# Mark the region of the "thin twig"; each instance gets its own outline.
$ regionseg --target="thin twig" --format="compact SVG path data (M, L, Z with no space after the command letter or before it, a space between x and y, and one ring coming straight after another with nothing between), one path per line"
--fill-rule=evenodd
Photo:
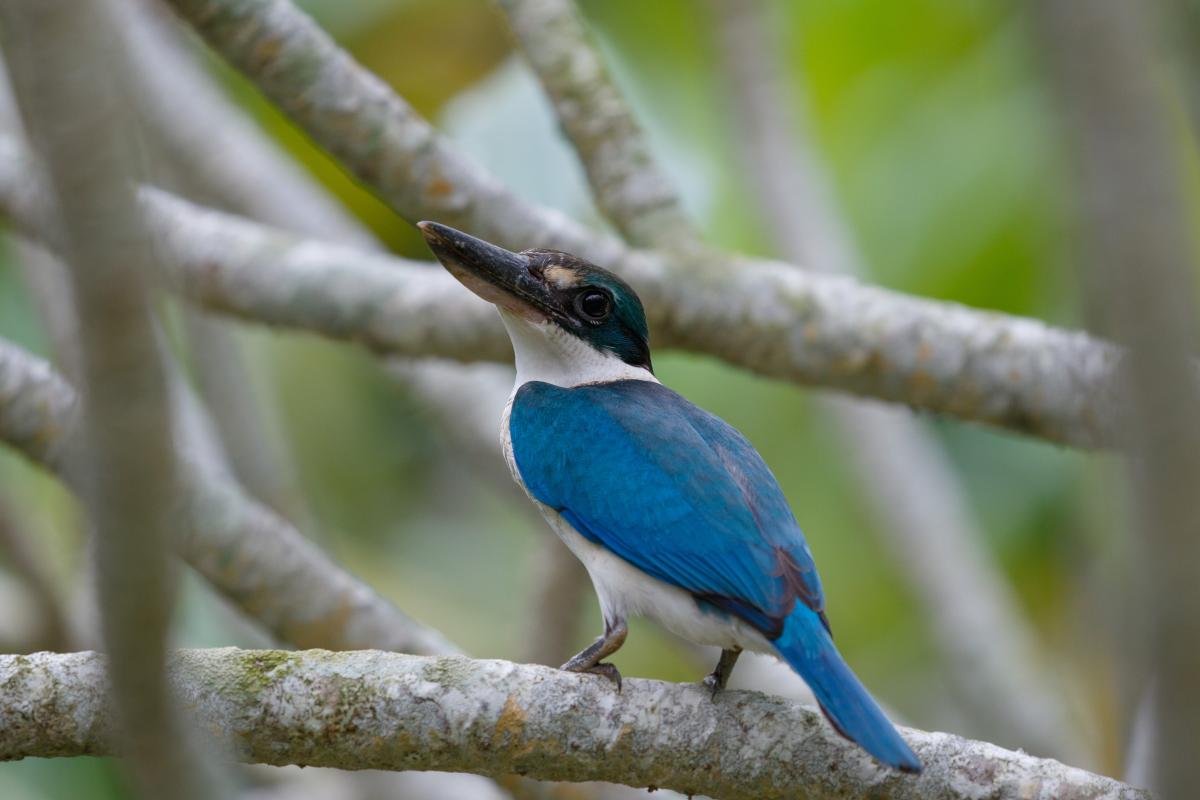
M9 497L0 494L0 551L8 561L16 578L27 588L34 602L37 624L35 638L28 642L30 650L64 651L70 649L72 639L63 600L62 593L53 578L49 560L37 542L33 541L21 515L15 510Z
M515 773L551 780L616 780L632 786L664 787L733 800L782 798L924 800L973 800L985 796L994 800L1148 800L1148 793L1081 770L947 734L905 729L903 733L927 766L919 777L881 767L831 729L815 709L758 693L729 691L714 701L703 687L627 678L619 694L604 680L541 667L461 658L423 658L375 652L344 653L219 650L180 651L172 663L173 682L204 725L231 732L241 761L360 769L451 770L498 776ZM0 656L0 759L110 753L109 720L102 701L106 666L98 655Z

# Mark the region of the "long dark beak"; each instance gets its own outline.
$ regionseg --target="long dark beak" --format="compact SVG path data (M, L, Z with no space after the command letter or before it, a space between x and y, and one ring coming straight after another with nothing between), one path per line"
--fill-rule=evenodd
M554 300L543 281L530 272L528 258L439 223L423 220L416 225L422 232L430 249L447 270L466 287L485 300L524 318L538 320L557 315Z

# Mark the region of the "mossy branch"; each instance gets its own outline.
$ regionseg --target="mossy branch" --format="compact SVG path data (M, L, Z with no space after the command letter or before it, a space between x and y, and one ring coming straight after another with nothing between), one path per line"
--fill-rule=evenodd
M546 780L606 780L639 787L661 787L732 800L885 798L889 800L955 800L985 796L994 800L1146 800L1146 792L1075 768L947 734L904 730L927 767L918 777L884 768L832 731L817 711L787 700L750 692L726 691L714 700L702 686L630 679L619 694L606 680L537 666L453 657L414 657L370 651L340 653L229 650L179 651L169 665L171 684L203 728L221 737L241 761L364 769L463 771L497 777L515 773ZM104 703L105 666L99 654L0 656L0 759L112 753L111 719Z

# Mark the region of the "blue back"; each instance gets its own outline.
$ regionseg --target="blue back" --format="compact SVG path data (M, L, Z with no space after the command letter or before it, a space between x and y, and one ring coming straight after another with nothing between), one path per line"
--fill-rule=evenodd
M540 382L527 382L516 393L509 422L514 457L525 486L536 499L560 512L584 537L609 549L648 574L693 593L699 599L745 620L772 639L779 636L797 598L816 613L826 626L820 582L803 535L773 475L749 442L730 426L658 383L632 380L567 389Z

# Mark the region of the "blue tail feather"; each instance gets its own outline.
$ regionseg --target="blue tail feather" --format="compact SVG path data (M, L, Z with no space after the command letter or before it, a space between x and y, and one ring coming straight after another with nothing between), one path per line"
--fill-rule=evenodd
M841 657L817 614L807 607L799 605L788 618L782 634L773 643L784 660L802 677L812 690L826 716L839 733L858 744L882 763L907 772L919 772L922 764Z

